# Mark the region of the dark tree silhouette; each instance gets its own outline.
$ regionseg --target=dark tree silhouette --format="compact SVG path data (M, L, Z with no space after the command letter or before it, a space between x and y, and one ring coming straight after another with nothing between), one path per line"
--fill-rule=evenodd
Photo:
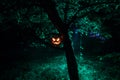
M77 67L77 63L75 58L71 44L71 42L69 38L68 31L69 26L63 22L62 21L59 16L57 10L55 9L55 5L52 1L48 1L48 4L43 5L43 7L48 14L49 17L52 22L59 31L61 35L63 35L64 40L63 44L64 42L64 49L66 53L67 62L69 75L70 76L70 80L79 80Z

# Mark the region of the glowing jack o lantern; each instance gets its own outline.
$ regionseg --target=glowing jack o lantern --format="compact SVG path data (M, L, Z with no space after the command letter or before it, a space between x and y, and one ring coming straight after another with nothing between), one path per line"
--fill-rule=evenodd
M59 37L52 37L51 40L52 44L56 45L60 45L61 43L61 38Z

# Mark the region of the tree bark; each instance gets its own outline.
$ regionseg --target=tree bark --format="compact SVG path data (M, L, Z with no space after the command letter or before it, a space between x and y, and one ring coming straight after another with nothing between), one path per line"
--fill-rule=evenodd
M68 29L69 26L64 23L59 16L59 15L55 7L54 1L53 3L51 0L49 0L49 4L44 5L43 7L47 13L49 18L54 25L58 30L60 34L63 34L63 39L64 37L63 42L66 55L67 63L68 71L70 79L71 80L79 80L78 74L77 65L74 53L72 48L70 38L69 40Z
M68 69L70 80L79 80L78 71L77 67L77 63L75 57L71 44L71 42L69 38L69 36L70 35L66 34L64 36L64 47L66 54L67 63Z

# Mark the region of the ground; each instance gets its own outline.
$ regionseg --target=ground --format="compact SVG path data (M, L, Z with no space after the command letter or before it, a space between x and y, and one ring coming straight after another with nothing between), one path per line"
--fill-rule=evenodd
M10 56L4 55L1 56L4 58L1 58L0 74L0 80L69 80L69 76L68 76L66 60L64 52L62 51L57 50L49 48L23 48L25 49L20 49L12 50L8 51L9 55ZM120 74L119 70L120 70L119 66L120 60L120 53L111 53L104 56L90 57L92 56L83 56L85 55L81 53L76 55L77 62L78 64L79 76L81 79L82 80L119 80L120 78Z

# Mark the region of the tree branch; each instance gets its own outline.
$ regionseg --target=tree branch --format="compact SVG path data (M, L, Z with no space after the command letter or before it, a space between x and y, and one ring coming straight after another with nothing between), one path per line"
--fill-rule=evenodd
M54 25L58 30L60 34L65 33L67 32L67 28L64 23L59 16L59 15L55 7L55 3L50 0L49 0L46 5L43 6L44 9L48 15L49 18Z
M79 9L74 15L70 21L69 20L68 25L71 25L72 22L77 19L77 14L81 11L86 9L92 7L99 5L106 4L119 4L120 2L101 2L97 3L94 3L83 7L79 7ZM84 15L80 16L81 18L87 15L88 14L87 11Z

